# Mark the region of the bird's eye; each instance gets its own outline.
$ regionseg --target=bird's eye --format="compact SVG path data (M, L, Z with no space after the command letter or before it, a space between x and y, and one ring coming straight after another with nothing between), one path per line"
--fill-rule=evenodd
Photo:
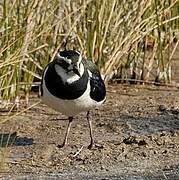
M62 64L61 62L61 66L65 69L66 69L71 65L67 62L65 61L64 60Z

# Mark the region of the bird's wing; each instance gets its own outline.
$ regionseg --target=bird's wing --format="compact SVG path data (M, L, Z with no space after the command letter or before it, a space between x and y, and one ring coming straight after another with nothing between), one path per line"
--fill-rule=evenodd
M87 59L83 59L83 62L86 68L90 70L92 73L97 74L99 75L100 73L98 68L92 61L92 60Z
M90 76L90 86L91 88L90 93L90 97L94 100L98 102L103 101L104 101L106 95L106 91L104 82L101 77L100 72L95 64L90 60L84 60L83 63L84 61L84 65L92 74Z

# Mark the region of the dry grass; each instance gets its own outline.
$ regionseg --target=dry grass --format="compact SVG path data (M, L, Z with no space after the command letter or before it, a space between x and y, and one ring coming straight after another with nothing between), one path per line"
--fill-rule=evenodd
M108 81L115 77L119 78L121 82L148 82L155 79L156 84L165 83L171 83L172 77L172 58L175 52L179 42L178 38L179 32L179 0L138 0L134 1L130 0L82 0L78 1L48 0L4 0L0 2L0 95L0 99L6 100L7 104L12 99L17 105L22 95L28 101L30 91L32 86L38 85L40 81L42 71L46 64L52 59L59 48L63 48L64 41L68 38L68 48L79 50L87 57L91 59L97 64L101 71L105 76L105 80ZM0 167L4 165L5 150L1 148L0 155ZM8 114L10 117L0 119L0 123L10 120L16 115L25 111L26 109L14 115ZM4 138L0 136L0 141L4 143ZM14 105L12 105L10 111L13 109Z
M62 1L56 0L52 1L42 0L25 1L21 0L5 0L0 3L0 22L1 26L0 33L1 44L0 55L0 96L4 99L10 99L15 98L19 100L20 92L24 92L27 99L30 90L34 82L40 81L41 73L43 68L51 59L59 48L63 48L64 40L68 38L68 48L80 50L85 56L94 60L105 76L106 81L110 80L114 74L124 80L129 78L141 80L148 80L152 77L158 82L170 83L171 79L171 70L172 58L175 48L171 48L179 27L179 14L178 10L179 4L178 0L169 1L149 0L139 0L135 1L125 0L119 1L115 0L83 1ZM155 73L151 72L155 67Z

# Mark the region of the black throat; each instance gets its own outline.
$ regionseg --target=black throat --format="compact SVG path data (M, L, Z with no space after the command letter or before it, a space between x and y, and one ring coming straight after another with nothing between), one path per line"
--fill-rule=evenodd
M55 70L55 66L54 63L50 63L47 70L46 71L44 79L45 80L45 84L49 92L54 96L61 99L67 100L71 100L79 98L86 90L87 89L88 77L89 76L87 71L84 67L84 72L81 78L78 80L70 84L66 83L68 82L63 82L62 78L59 76Z

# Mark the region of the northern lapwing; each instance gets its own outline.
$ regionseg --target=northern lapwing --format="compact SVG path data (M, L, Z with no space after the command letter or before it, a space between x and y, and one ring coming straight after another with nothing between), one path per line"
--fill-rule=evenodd
M81 112L86 111L87 113L86 117L89 123L90 135L91 140L88 148L91 148L93 146L94 142L92 130L91 118L89 116L89 110L101 105L105 101L106 97L106 90L104 82L100 73L96 66L92 61L84 59L81 54L77 51L71 50L65 50L57 53L53 61L48 64L44 70L41 85L41 94L42 100L45 104L59 112L60 112L68 117L69 121L64 140L62 144L57 146L60 148L66 145L71 125L75 115Z

